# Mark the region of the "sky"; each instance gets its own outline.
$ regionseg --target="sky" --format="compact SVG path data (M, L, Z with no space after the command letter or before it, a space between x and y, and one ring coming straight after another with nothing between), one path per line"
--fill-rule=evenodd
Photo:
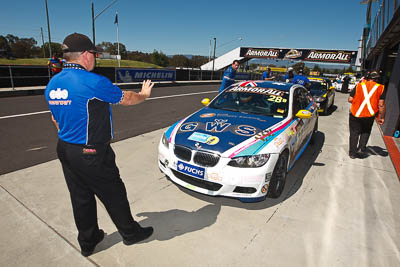
M158 50L168 55L187 54L208 56L210 52L210 40L217 39L216 55L219 56L239 46L252 47L312 48L321 49L336 49L357 50L364 25L365 25L366 5L361 5L359 0L280 0L270 1L204 0L200 1L182 0L149 0L145 1L129 0L119 0L95 19L96 42L117 42L117 28L114 22L117 11L119 19L119 40L130 51L152 52ZM92 37L91 3L93 3L96 16L114 0L47 0L49 13L51 41L61 43L69 33L77 32ZM44 30L45 43L48 39L45 0L15 0L2 3L0 22L0 35L12 34L19 37L34 38L42 46L40 27Z

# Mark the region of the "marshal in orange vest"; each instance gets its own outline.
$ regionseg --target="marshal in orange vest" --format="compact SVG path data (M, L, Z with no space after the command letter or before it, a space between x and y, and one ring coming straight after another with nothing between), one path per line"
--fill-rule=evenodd
M380 97L383 93L384 89L384 86L375 82L376 81L368 80L360 83L356 85L356 91L352 101L351 110L352 115L356 117L374 117L379 110L378 105Z

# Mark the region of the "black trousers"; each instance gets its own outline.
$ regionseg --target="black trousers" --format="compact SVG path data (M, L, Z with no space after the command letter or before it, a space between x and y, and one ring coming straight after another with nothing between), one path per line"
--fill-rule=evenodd
M374 117L370 117L358 118L354 116L350 113L349 116L349 127L350 131L349 146L349 154L353 154L353 155L360 149L362 150L366 148L369 139L373 124L375 118Z
M132 217L125 186L119 175L119 171L115 163L115 155L110 144L98 145L89 147L82 145L72 144L59 140L57 146L57 153L62 165L65 178L70 194L75 222L78 230L78 241L82 249L89 249L93 247L98 239L99 231L99 227L97 221L97 210L95 196L96 195L104 205L112 220L123 238L127 240L131 239L141 227Z

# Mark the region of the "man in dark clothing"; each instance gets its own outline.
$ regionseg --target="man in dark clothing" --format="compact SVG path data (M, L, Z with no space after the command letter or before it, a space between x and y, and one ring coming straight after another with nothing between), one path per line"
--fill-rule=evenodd
M378 117L377 121L380 125L384 123L385 113L385 106L384 101L385 95L384 90L384 86L376 82L379 78L379 74L375 71L373 71L361 82L352 90L347 102L351 103L351 108L349 116L349 127L350 131L349 144L349 156L353 159L357 157L364 157L367 152L366 146L370 135L375 117Z
M132 217L125 186L120 177L118 168L115 162L115 155L110 145L113 136L112 123L111 104L130 105L138 104L150 96L153 83L144 81L141 92L123 91L118 87L112 84L109 79L91 72L94 68L96 48L87 36L75 33L66 37L62 46L64 57L67 61L62 71L51 79L45 90L45 96L52 115L52 119L58 130L57 154L62 166L65 178L70 194L75 222L78 230L78 239L81 249L81 254L86 257L92 254L96 246L104 237L104 232L99 228L97 220L97 210L95 196L102 202L122 237L124 245L131 245L147 238L154 232L152 227L142 228Z
M346 75L343 79L342 87L341 88L341 92L344 93L348 93L348 91L349 83L351 79L350 77Z

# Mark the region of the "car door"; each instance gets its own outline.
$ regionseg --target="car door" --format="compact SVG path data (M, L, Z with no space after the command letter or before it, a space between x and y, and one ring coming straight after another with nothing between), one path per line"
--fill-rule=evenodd
M295 133L294 137L289 144L291 149L290 154L291 152L290 163L292 164L301 150L305 142L310 122L308 121L311 119L302 119L295 116L299 110L304 110L309 106L311 97L306 89L302 87L299 87L294 90L293 96L292 109L292 115L294 120L296 120L294 123L294 133Z

